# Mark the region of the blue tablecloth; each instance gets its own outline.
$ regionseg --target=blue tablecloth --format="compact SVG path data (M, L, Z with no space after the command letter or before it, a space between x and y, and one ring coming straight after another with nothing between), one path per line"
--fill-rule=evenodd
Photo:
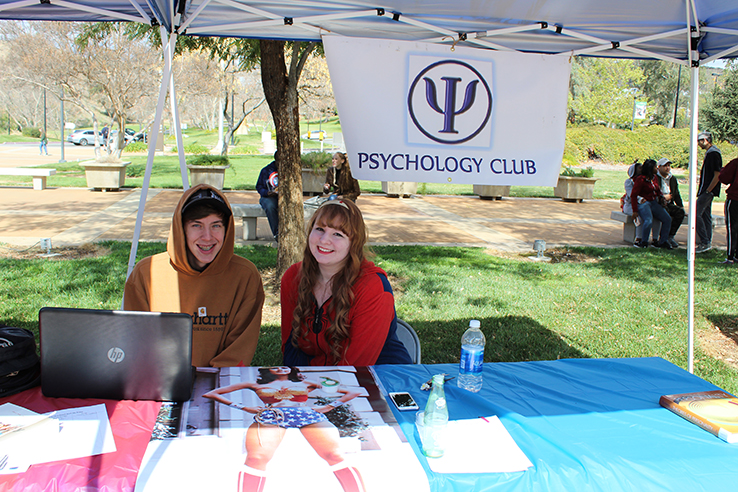
M415 413L394 411L397 419L425 469L433 491L620 491L677 490L734 491L738 486L738 445L729 444L658 405L660 395L719 389L713 385L660 358L636 358L632 359L577 359L512 363L488 363L484 365L484 386L477 395L458 388L455 379L446 384L446 392L451 420L497 415L534 466L525 472L489 474L436 474L430 470L420 450L414 423ZM375 366L376 372L386 391L409 391L423 409L429 393L418 388L436 373L458 374L458 366L450 364L429 365Z

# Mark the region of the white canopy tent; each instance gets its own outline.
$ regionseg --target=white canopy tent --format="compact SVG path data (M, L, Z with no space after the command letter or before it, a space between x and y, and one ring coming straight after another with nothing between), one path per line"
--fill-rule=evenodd
M201 0L180 2L175 0L0 0L0 19L105 22L136 22L160 26L165 63L136 226L128 270L133 268L150 178L157 135L168 89L174 96L174 84L171 78L171 58L177 36L184 35L320 41L323 34L419 41L562 56L582 55L603 57L657 59L683 65L691 69L691 119L688 266L689 287L688 292L688 370L693 373L695 198L698 167L696 141L698 129L698 67L713 60L738 57L738 4L733 0L622 0L615 2L603 0ZM184 187L188 185L175 97L171 97Z

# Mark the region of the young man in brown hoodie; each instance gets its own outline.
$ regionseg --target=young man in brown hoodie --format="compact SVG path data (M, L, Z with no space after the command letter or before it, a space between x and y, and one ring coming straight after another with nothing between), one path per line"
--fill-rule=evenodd
M230 206L224 194L209 185L198 185L184 192L174 212L166 251L139 261L125 285L124 306L125 310L189 313L193 320L193 365L200 367L246 366L250 364L255 351L260 330L264 293L261 276L252 262L234 254L234 222Z

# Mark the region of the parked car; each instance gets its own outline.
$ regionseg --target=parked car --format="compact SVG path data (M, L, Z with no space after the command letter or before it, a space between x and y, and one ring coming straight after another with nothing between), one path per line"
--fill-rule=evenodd
M134 131L127 128L125 130L125 135L124 137L126 146L130 142L134 141L134 137L135 133ZM109 133L108 140L111 142L115 140L117 138L118 134L118 130L114 130Z
M140 132L134 133L133 136L132 141L135 142L142 142L147 143L148 141L148 134L142 131ZM128 131L128 129L125 130Z
M92 130L75 130L67 139L67 141L77 145L85 146L90 145L94 145L95 141L95 132ZM101 132L97 132L98 139L101 146L104 142Z

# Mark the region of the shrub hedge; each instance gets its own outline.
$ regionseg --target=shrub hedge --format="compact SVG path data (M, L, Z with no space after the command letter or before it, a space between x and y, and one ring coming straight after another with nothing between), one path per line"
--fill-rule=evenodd
M217 155L212 155L202 154L186 158L187 165L210 166L225 166L230 165L230 162L228 156Z
M23 136L34 138L40 138L41 134L40 129L33 127L23 127L21 132Z
M600 160L607 163L620 164L629 164L637 160L641 162L649 158L656 160L667 156L676 168L688 168L690 132L688 128L671 129L661 126L653 126L637 128L633 131L607 128L600 126L573 126L567 128L563 162L564 166L576 165L591 160ZM728 142L715 142L718 147L725 152L732 147Z
M332 154L325 152L307 152L302 154L301 155L302 167L317 170L327 169L330 165L332 160Z

